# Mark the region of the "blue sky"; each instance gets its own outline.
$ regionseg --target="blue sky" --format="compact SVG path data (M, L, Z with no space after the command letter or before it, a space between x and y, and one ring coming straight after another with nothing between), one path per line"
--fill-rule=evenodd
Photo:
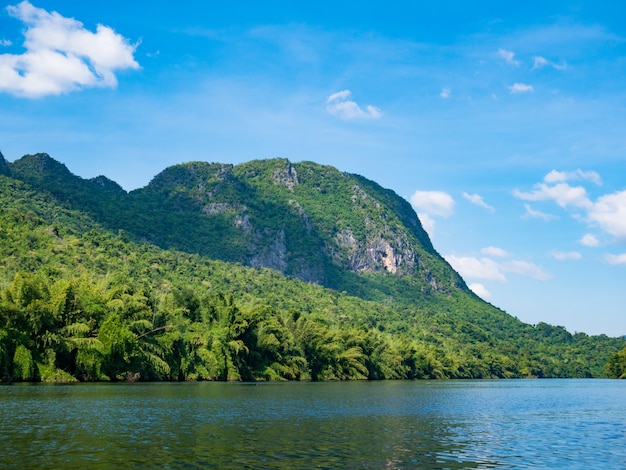
M10 162L28 153L46 152L83 178L104 174L129 190L143 186L167 166L191 160L237 163L260 158L284 157L294 161L310 160L369 177L412 202L436 247L483 298L528 323L548 322L575 331L614 336L626 334L626 66L626 4L618 1L527 1L521 6L502 1L379 2L229 2L91 2L34 0L9 3L0 10L0 149Z

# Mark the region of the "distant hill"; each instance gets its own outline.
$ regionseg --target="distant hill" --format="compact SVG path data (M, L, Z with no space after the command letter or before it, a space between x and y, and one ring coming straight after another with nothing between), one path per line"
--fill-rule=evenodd
M154 178L146 187L128 193L108 178L81 179L46 154L35 154L8 164L0 155L2 266L4 273L0 310L0 374L7 379L68 378L63 369L75 378L89 380L142 378L163 380L210 379L214 380L394 378L457 378L547 376L603 376L606 360L626 345L624 339L569 334L564 328L547 325L528 326L477 297L435 249L408 201L364 178L310 162L292 163L283 159L255 161L235 166L216 163L193 162L169 167Z

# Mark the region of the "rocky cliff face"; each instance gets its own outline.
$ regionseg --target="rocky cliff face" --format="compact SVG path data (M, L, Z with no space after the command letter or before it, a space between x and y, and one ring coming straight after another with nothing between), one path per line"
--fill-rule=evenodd
M454 288L465 288L463 281L434 250L415 213L407 202L392 192L360 176L343 173L334 168L309 162L295 163L282 159L255 161L235 166L216 163L192 162L170 167L155 177L148 186L127 194L115 183L104 177L84 180L71 174L67 168L46 155L26 156L8 167L32 184L43 186L75 208L82 208L112 229L123 229L130 235L166 248L172 248L256 267L270 268L303 280L343 290L346 272L357 276L367 273L412 277L420 282L424 290L447 291Z
M271 199L275 206L290 209L282 215L281 231L273 231L265 227L256 227L271 236L264 238L263 249L252 259L251 264L272 267L306 280L325 284L330 266L355 273L384 273L400 276L418 276L434 291L448 290L451 286L464 288L464 283L434 250L415 213L408 203L395 194L359 176L342 173L333 168L308 162L294 164L285 159L252 162L233 168L234 175L254 189L255 193ZM307 244L320 250L303 259L297 256L297 246ZM438 276L433 274L442 263L445 267L446 279L433 282ZM294 271L293 266L299 263L300 267L307 264L315 269ZM253 243L259 247L258 239Z

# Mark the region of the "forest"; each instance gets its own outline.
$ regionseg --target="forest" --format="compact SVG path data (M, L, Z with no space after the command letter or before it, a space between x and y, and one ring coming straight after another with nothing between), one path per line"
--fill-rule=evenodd
M625 376L625 339L569 333L565 328L546 324L528 325L458 288L424 290L424 281L414 276L397 276L384 272L343 273L335 288L304 281L275 269L215 259L201 253L160 246L121 229L112 230L111 218L104 222L82 208L68 204L57 194L39 189L6 173L0 176L0 376L3 381L47 381L224 380L234 381L577 377Z

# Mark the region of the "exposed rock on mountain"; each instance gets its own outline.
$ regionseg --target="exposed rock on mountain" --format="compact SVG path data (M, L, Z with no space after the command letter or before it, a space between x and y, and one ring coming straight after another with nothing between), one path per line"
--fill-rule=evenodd
M45 154L27 155L10 165L13 173L26 181L50 192L56 198L72 207L88 212L104 225L115 230L122 229L138 240L146 240L165 248L172 248L256 267L266 267L303 280L350 292L353 275L372 273L411 277L420 285L422 292L433 291L449 292L455 289L467 290L463 281L433 248L415 213L408 203L394 193L360 176L343 173L334 168L309 162L293 163L285 159L254 161L235 166L216 163L192 162L173 166L160 173L145 187L127 194L115 183L104 177L84 180L71 174L68 169ZM115 204L115 217L108 209Z

